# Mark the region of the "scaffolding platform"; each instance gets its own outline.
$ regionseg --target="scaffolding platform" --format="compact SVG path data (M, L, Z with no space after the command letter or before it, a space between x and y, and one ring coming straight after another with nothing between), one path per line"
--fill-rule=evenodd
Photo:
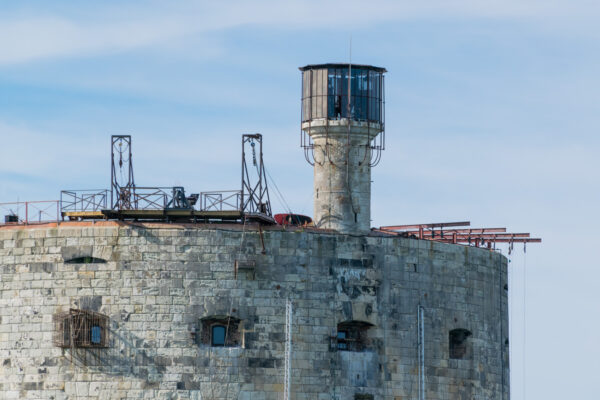
M69 220L92 219L105 219L104 214L100 211L70 211L66 212L62 211L61 214L62 218L68 218Z
M99 219L122 220L172 221L211 221L215 220L220 221L240 221L244 219L263 224L276 224L276 221L268 215L259 213L245 213L239 210L212 210L176 209L114 210L107 209L99 211L70 211L62 212L62 217L71 220L90 220Z

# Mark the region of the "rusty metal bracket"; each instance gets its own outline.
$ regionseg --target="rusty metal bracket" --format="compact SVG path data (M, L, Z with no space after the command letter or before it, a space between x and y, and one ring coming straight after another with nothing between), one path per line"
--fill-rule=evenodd
M261 254L266 254L266 250L265 246L263 233L261 225L259 224L258 226L259 234L261 242L262 249Z

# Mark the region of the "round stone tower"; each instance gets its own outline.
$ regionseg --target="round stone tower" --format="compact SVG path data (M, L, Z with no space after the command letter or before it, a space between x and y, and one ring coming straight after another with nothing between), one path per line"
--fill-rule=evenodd
M305 149L307 158L314 166L314 218L316 226L334 230L344 233L364 233L370 231L370 201L371 167L379 161L384 142L384 68L364 65L342 64L319 64L302 67L302 145Z

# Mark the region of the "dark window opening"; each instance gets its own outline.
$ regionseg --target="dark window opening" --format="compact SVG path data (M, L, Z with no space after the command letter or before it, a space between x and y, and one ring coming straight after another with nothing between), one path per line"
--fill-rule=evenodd
M374 398L375 397L371 394L358 394L358 393L354 395L354 400L373 400Z
M200 342L203 344L218 347L233 347L240 346L241 342L241 332L240 328L241 320L235 317L221 316L212 316L201 319L201 327Z
M348 338L347 331L338 331L337 334L337 348L340 350L346 350L348 349L347 336Z
M109 320L108 316L89 310L70 309L69 311L54 315L55 332L54 333L54 346L65 348L74 347L79 348L104 347L108 347L109 343Z
M102 263L106 263L106 260L94 257L88 256L82 256L84 257L79 257L64 261L66 262L64 263L73 264L83 264Z
M467 340L472 334L471 332L465 329L460 328L449 331L449 354L451 359L464 359L470 357L469 346L469 341Z
M367 330L374 325L361 321L347 321L340 323L337 327L336 346L337 350L359 352L368 349L370 343L369 342Z
M334 96L335 101L334 102L334 114L329 116L338 119L341 117L342 110L341 101L341 96L339 95L335 95L337 96Z

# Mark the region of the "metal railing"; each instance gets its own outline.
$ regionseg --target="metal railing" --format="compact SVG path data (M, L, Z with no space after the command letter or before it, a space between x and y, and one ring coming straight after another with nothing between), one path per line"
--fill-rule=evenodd
M125 210L146 210L181 209L188 209L193 208L191 205L193 198L186 198L183 187L144 187L136 186L134 187L121 187L118 196L116 204L118 209Z
M146 187L137 186L133 187L122 187L116 195L115 207L111 207L110 201L111 195L110 191L105 189L79 190L61 190L57 214L68 212L95 212L109 209L118 210L154 210L177 209L194 209L200 211L242 211L242 190L234 190L210 191L191 195L186 197L183 187ZM9 205L18 203L5 203ZM8 209L6 213L12 213Z
M165 209L169 203L169 202L173 195L166 190L172 191L172 187L134 187L132 188L121 188L121 190L127 190L131 200L131 209L142 210Z
M107 208L108 189L93 189L91 190L63 190L60 194L60 210L63 212L75 212L100 211Z
M200 211L212 211L235 210L240 210L241 206L241 190L226 190L224 191L220 191L204 192L200 193Z
M0 212L2 215L2 220L0 220L0 224L30 224L54 222L59 221L60 209L60 204L59 200L49 200L47 201L32 201L18 202L0 203Z

